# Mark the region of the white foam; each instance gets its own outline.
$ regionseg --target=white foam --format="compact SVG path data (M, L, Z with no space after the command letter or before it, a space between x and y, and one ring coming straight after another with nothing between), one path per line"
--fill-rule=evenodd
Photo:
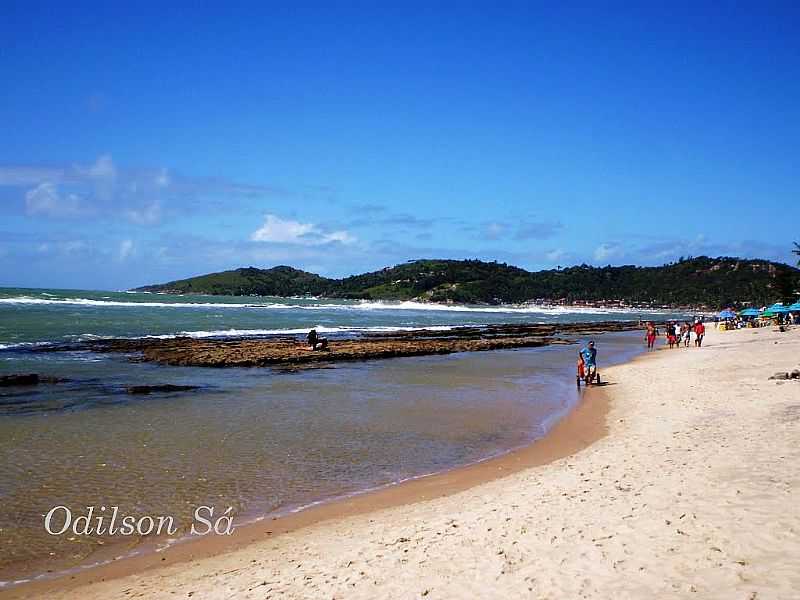
M293 304L280 302L246 303L202 302L171 302L98 300L86 298L67 298L51 299L35 298L27 296L0 298L0 304L25 305L65 305L111 307L156 308L214 308L293 310L324 310L367 311L383 310L392 311L422 311L511 314L539 314L553 316L575 314L657 314L666 312L660 309L609 308L592 307L539 305L535 304L489 306L426 303L411 301L396 302L382 301L369 301L333 303L309 300L314 303L304 304Z
M129 337L88 333L65 336L68 340L87 341L112 338L119 339L172 339L178 337L189 337L199 339L225 337L251 337L281 335L306 335L311 328L316 329L318 333L386 333L410 331L448 331L463 325L402 326L374 326L370 327L310 325L300 328L266 329L238 329L183 331L167 334ZM54 342L23 342L10 344L0 343L0 350L12 349L50 345ZM87 358L83 360L101 360Z
M40 346L49 345L51 342L44 342L41 341L37 342L22 342L18 343L6 344L0 343L0 350L9 349L19 348Z
M429 311L464 312L493 313L511 313L556 315L577 314L619 314L642 313L658 313L664 311L657 309L610 308L575 306L566 306L531 304L484 306L426 303L412 301L396 302L380 302L362 301L357 307L363 310L406 310Z
M290 334L306 334L312 327L319 333L334 333L367 332L384 333L427 330L438 331L449 331L455 326L436 326L420 327L400 326L344 327L318 325L289 329L255 329L245 330L233 329L213 331L201 331L181 332L176 335L184 335L197 338L227 336L252 336Z
M199 339L215 337L238 337L278 335L288 335L307 334L310 329L315 329L319 333L384 333L427 330L432 331L448 331L459 326L422 326L418 327L404 326L375 326L371 327L310 325L300 328L268 329L239 329L183 331L172 334L152 335L129 338L115 338L119 339L140 339L144 338L157 339L171 339L177 337L190 337ZM77 336L77 340L84 341L107 338L110 336L104 336L88 333Z
M241 303L202 303L180 302L152 302L148 301L142 302L103 300L97 300L85 298L72 298L50 299L35 298L24 296L16 297L0 298L0 304L25 305L62 305L85 306L115 307L164 308L256 308L271 307L267 305L257 305Z

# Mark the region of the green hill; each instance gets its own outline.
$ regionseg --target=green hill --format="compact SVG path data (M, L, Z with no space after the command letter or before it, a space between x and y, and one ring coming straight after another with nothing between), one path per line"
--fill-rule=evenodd
M533 272L501 263L472 260L417 260L373 272L333 280L283 265L269 269L245 268L144 287L137 290L177 293L194 293L289 296L308 295L341 298L494 304L533 301L561 301L569 303L585 301L603 301L655 305L703 305L713 308L731 305L762 305L781 300L794 300L800 287L800 270L787 265L763 260L747 260L729 257L696 257L657 267L620 266L594 267L585 265Z
M325 293L335 281L311 273L285 266L279 266L268 269L261 269L250 267L215 273L139 288L135 291L163 292L179 294L199 293L203 294L234 295L296 296L301 295L320 295Z

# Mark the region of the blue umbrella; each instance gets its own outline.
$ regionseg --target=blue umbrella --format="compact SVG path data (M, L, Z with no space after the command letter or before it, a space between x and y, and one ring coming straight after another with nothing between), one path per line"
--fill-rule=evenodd
M788 307L789 310L793 312L798 311L800 311L800 302L796 302L794 303Z
M739 312L740 317L741 316L752 317L757 317L760 313L759 309L752 308L747 308Z
M723 319L728 319L735 318L736 314L732 311L728 309L721 311L718 316Z
M767 309L774 313L785 313L790 312L790 309L782 304L783 303L776 303L771 306Z

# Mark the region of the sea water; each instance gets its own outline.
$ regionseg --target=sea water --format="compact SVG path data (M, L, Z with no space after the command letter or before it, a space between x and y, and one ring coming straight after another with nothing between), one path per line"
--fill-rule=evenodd
M674 315L606 310L529 307L433 306L416 304L240 297L179 296L110 292L0 289L0 374L32 372L67 379L61 383L0 389L0 580L9 581L90 562L106 545L122 542L107 535L49 535L44 527L44 516L56 505L84 515L86 507L117 506L122 514L172 516L181 534L186 534L198 506L230 507L238 520L285 512L316 502L479 461L537 439L578 401L574 381L575 345L348 363L298 371L263 368L204 369L133 362L126 356L85 351L37 352L44 345L97 338L188 335L199 337L302 335L311 327L337 334L500 323L561 322L666 318ZM638 333L615 333L598 336L600 366L632 357L641 347ZM199 386L197 391L130 396L126 386L164 383ZM128 548L139 540L125 539Z

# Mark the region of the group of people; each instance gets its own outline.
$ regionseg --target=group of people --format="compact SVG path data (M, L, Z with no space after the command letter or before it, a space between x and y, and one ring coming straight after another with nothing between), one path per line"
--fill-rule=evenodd
M681 323L673 321L668 322L665 326L665 342L668 344L669 348L688 347L693 339L695 347L701 347L705 333L705 326L701 319L696 318L693 324L688 321ZM653 322L648 322L646 326L646 332L645 339L648 350L654 349L656 340L659 334L658 329Z
M789 313L780 313L768 318L758 317L760 318L737 316L732 318L722 319L718 319L715 323L715 328L723 330L727 330L749 328L755 328L775 325L780 326L794 325L800 323L800 313L787 312Z

